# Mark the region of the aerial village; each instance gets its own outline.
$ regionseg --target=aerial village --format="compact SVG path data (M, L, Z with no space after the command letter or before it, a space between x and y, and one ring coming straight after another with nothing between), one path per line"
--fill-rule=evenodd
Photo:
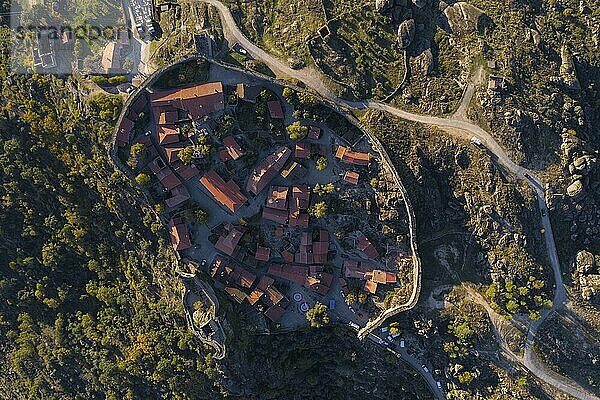
M305 313L317 302L327 305L332 319L363 326L383 309L386 301L410 279L402 270L412 265L406 213L402 198L390 175L366 138L335 133L325 122L294 118L293 107L282 95L282 88L267 82L250 80L241 73L225 82L217 80L211 72L211 82L165 90L151 89L138 96L130 105L118 128L116 143L119 158L130 167L135 178L150 194L168 223L171 244L181 260L195 263L217 292L255 313L256 325L270 330L299 328L307 323ZM300 134L291 134L290 125Z

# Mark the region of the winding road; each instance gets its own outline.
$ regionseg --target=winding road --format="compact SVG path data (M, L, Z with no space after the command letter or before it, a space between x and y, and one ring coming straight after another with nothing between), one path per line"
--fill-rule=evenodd
M260 48L253 43L242 33L228 8L218 0L199 0L215 7L221 14L224 33L230 45L238 43L253 57L262 61L277 74L297 79L316 92L323 98L349 110L381 110L403 119L429 125L436 126L461 139L469 140L474 137L478 138L499 163L518 178L526 181L535 190L541 213L541 225L545 231L544 235L549 261L552 267L555 281L555 291L552 309L545 311L540 320L530 323L523 357L515 356L519 362L541 380L570 395L582 399L599 399L576 383L550 370L537 359L532 347L538 328L548 316L558 309L564 306L567 296L564 286L547 206L545 202L542 182L529 170L513 162L504 150L487 131L467 119L466 111L475 89L475 83L480 77L479 70L465 89L461 103L455 114L447 118L411 113L375 100L366 100L354 102L338 98L327 86L321 77L321 73L311 67L296 70L291 68L283 61Z

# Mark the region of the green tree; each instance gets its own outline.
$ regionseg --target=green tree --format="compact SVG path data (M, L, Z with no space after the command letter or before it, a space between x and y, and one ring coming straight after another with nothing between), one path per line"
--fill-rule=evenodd
M150 182L150 178L147 174L143 173L139 173L135 178L136 181L139 185L144 186L148 185Z
M187 165L191 164L193 158L194 152L194 148L193 146L189 146L184 148L177 153L178 158L185 164Z
M322 156L316 160L316 168L318 171L322 171L326 169L328 165L328 162L326 157Z
M474 376L471 372L467 371L465 371L458 376L459 382L466 385L470 384L474 378Z
M117 75L119 76L113 76L109 78L108 79L108 83L110 83L112 85L119 85L124 83L127 82L127 78L126 77L122 75Z
M322 196L326 194L332 193L335 189L335 185L332 183L322 184L316 183L313 190L317 195Z
M93 113L103 120L111 121L116 119L123 102L121 96L110 94L100 93L95 95L90 99L88 103Z
M302 125L297 121L286 127L286 132L290 138L291 139L295 141L298 141L302 139L307 135L308 131L308 127Z
M139 163L143 158L145 154L145 146L140 143L136 143L131 146L130 151L130 156L127 162L130 167L134 169L139 165Z
M310 207L308 211L309 215L310 215L316 218L324 218L327 212L327 207L326 202L322 201L317 203Z
M328 324L330 319L329 318L328 308L323 304L317 301L313 308L309 309L306 313L306 317L309 322L310 320L311 327L315 328L319 328L324 326Z
M199 209L189 211L189 218L195 222L201 225L206 225L209 221L209 215L206 211L201 208L197 208Z

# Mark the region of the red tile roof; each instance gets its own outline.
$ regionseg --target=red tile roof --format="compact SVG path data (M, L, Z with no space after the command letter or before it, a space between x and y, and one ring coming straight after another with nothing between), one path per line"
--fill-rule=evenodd
M157 130L158 140L160 145L163 145L175 143L179 141L179 128L174 125L158 125Z
M185 143L176 143L169 146L165 146L164 148L167 160L170 163L172 163L180 158L178 158L178 153L185 147Z
M351 171L346 171L346 172L343 179L347 182L354 185L357 185L359 178L359 174L355 172Z
M283 210L275 209L267 207L263 207L262 214L263 219L269 220L282 225L286 224L288 219L288 214L287 210Z
M244 152L241 147L238 143L233 136L228 136L223 139L224 146L225 144L225 149L231 158L231 159L236 160L240 158L244 153Z
M266 291L274 282L275 281L271 278L265 275L263 275L257 285L256 288L262 291Z
M308 159L310 156L310 146L308 143L304 142L300 142L296 144L295 149L295 157L301 159Z
M256 275L247 270L239 266L234 268L233 274L231 276L232 282L236 283L239 286L245 288L250 288L256 280Z
M321 129L318 127L314 126L310 126L308 133L308 137L312 139L317 140L320 138L321 133Z
M268 183L281 171L291 154L291 150L286 147L280 147L277 151L267 157L259 164L255 167L249 177L246 189L256 195L261 192Z
M292 187L292 203L290 207L291 209L295 209L304 210L308 209L310 202L310 196L311 192L307 185L300 185Z
M308 274L308 267L277 264L271 264L267 271L268 274L287 280L294 282L300 285L303 285L305 281Z
M371 280L377 283L384 284L392 283L396 283L397 279L396 275L392 273L381 270L376 269L371 272L366 274L366 276L370 276Z
M230 256L234 254L238 248L238 244L244 234L244 230L240 228L234 226L230 226L227 236L220 236L217 241L214 248Z
M117 134L116 140L119 147L124 147L129 141L130 133L134 125L134 122L127 118L123 118L119 127Z
M301 213L298 211L290 211L289 218L289 225L292 227L303 227L305 228L309 226L309 215L305 213Z
M181 204L187 200L191 197L187 188L183 185L179 185L171 190L171 197L164 200L168 208L172 208L177 206Z
M287 210L287 202L288 188L281 186L270 186L269 193L266 202L266 207L282 210Z
M369 280L365 281L364 290L372 294L375 294L378 286L376 282Z
M167 167L159 171L156 175L160 182L167 191L169 191L182 184L182 183L177 176L175 176L171 168Z
M223 110L224 106L223 86L221 82L213 82L181 89L174 89L156 92L150 95L153 107L160 107L169 106L187 111L194 120L209 114L213 112Z
M261 261L268 261L270 257L270 248L264 247L259 246L255 254L255 259Z
M227 149L223 149L219 151L219 158L224 162L231 160L233 159L227 150Z
M262 296L263 296L264 292L260 290L257 288L258 289L254 289L247 297L248 300L251 305L253 305L259 301Z
M293 262L294 257L293 253L290 252L286 250L281 253L281 254L284 260L289 263Z
M372 270L368 265L355 260L346 260L343 262L344 272L344 277L348 278L365 279L365 274L371 270Z
M195 165L187 165L183 164L180 160L176 160L171 166L172 166L177 174L186 181L196 176L199 172Z
M358 237L358 246L357 246L360 251L364 253L370 258L375 259L379 258L379 254L375 248L369 240L361 233Z
M152 107L152 111L154 115L156 124L159 125L171 125L175 124L178 120L178 114L177 109L171 107L165 106L167 107Z
M277 227L275 230L275 234L278 238L279 237L283 236L284 232L284 231L282 227Z
M267 102L267 106L269 111L270 117L276 119L283 119L284 115L283 110L281 104L278 100L275 100Z
M181 218L175 218L170 220L169 225L170 236L172 245L175 250L178 251L184 250L191 247L191 244L186 224Z
M366 166L369 165L370 157L369 153L365 153L357 152L353 151L346 147L342 146L338 146L336 152L335 157L345 162L350 164Z
M220 203L234 213L244 204L247 202L247 198L241 193L240 189L232 179L226 183L213 169L204 174L200 181L208 191L212 194L216 201Z

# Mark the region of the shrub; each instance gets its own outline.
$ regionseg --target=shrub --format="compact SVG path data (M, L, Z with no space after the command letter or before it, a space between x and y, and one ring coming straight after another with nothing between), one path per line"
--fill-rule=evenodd
M147 174L143 173L139 173L135 178L136 181L139 185L144 186L148 185L150 182L150 178Z
M328 165L328 162L326 157L322 156L318 158L316 162L316 168L318 171L322 171L326 169Z
M302 139L307 136L308 131L308 127L302 125L297 121L286 127L286 133L289 135L290 139L297 141Z

